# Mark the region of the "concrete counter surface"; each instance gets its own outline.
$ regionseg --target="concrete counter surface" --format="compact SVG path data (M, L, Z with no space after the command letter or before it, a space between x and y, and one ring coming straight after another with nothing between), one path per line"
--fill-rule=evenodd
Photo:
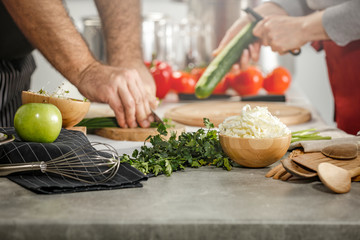
M271 167L259 169L235 168L231 171L208 167L203 167L173 173L172 177L160 176L149 179L142 188L101 191L54 195L37 195L4 178L0 178L0 239L166 239L359 239L360 233L360 184L354 182L350 193L340 195L332 193L318 181L285 182L278 180L269 179L264 176Z
M0 178L0 240L45 239L74 239L78 240L107 239L137 240L148 239L203 239L207 240L230 239L256 239L275 240L320 239L333 240L360 239L360 183L353 183L351 191L346 194L333 194L319 181L294 181L286 182L266 178L265 174L278 162L272 166L260 169L238 168L228 171L211 167L192 169L173 173L171 177L161 176L151 178L139 188L51 195L38 195L27 190L5 178ZM290 94L287 103L310 107L313 116L310 122L290 127L293 131L311 128L324 127L324 123L317 113L303 96L295 92ZM143 142L120 142L93 135L88 135L90 141L99 141L111 144L121 153L131 154L134 148L139 148ZM162 117L165 111L178 103L168 103L159 107L156 112ZM195 129L189 127L188 132Z

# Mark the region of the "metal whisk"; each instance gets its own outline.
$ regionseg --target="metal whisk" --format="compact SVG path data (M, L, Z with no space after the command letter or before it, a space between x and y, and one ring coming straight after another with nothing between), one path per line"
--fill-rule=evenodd
M116 150L109 144L93 142L93 143L86 144L76 148L60 156L47 161L23 163L5 164L0 164L0 176L6 176L13 173L28 171L40 171L44 173L52 173L87 183L101 183L111 180L116 174L120 165L120 158Z

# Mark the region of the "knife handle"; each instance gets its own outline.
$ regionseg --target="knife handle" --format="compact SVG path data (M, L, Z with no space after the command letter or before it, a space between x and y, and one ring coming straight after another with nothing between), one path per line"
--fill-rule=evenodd
M301 49L299 48L291 50L288 51L288 52L293 55L296 56L297 56L301 53Z

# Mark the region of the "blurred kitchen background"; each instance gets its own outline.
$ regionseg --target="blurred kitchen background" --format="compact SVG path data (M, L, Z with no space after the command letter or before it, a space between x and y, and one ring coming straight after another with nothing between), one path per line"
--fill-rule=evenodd
M242 14L241 10L248 6L253 7L260 3L260 0L142 0L143 26L143 47L145 60L151 60L152 53L156 51L159 60L164 60L171 64L174 69L179 70L183 69L187 66L206 64L211 60L211 51L216 47L228 27ZM324 53L318 53L308 45L302 47L302 53L295 57L289 54L280 57L267 48L263 48L259 64L265 75L275 67L280 65L289 69L293 77L292 86L304 93L327 124L333 125L333 99L328 79ZM101 28L94 2L90 0L65 0L69 13L78 29L87 41L95 56L102 60L106 57L103 50L103 42L101 38ZM76 88L64 79L44 58L39 52L35 51L34 55L37 65L37 69L33 75L31 89L37 91L42 88L51 91L63 83L70 91L70 97L81 97Z

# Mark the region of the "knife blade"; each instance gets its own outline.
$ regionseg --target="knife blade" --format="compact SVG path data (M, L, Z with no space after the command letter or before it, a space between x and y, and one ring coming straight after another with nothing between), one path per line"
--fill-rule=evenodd
M154 117L154 122L160 123L165 125L161 118L157 115L153 109L151 109L152 116Z
M263 18L263 17L251 8L247 7L244 11L249 14L251 15L255 18L256 22L258 22L264 19ZM301 49L299 48L291 50L288 51L288 52L295 56L297 56L301 53Z
M244 101L259 102L286 102L286 98L285 95L257 95L255 96L251 96L241 97L240 101L246 102Z

